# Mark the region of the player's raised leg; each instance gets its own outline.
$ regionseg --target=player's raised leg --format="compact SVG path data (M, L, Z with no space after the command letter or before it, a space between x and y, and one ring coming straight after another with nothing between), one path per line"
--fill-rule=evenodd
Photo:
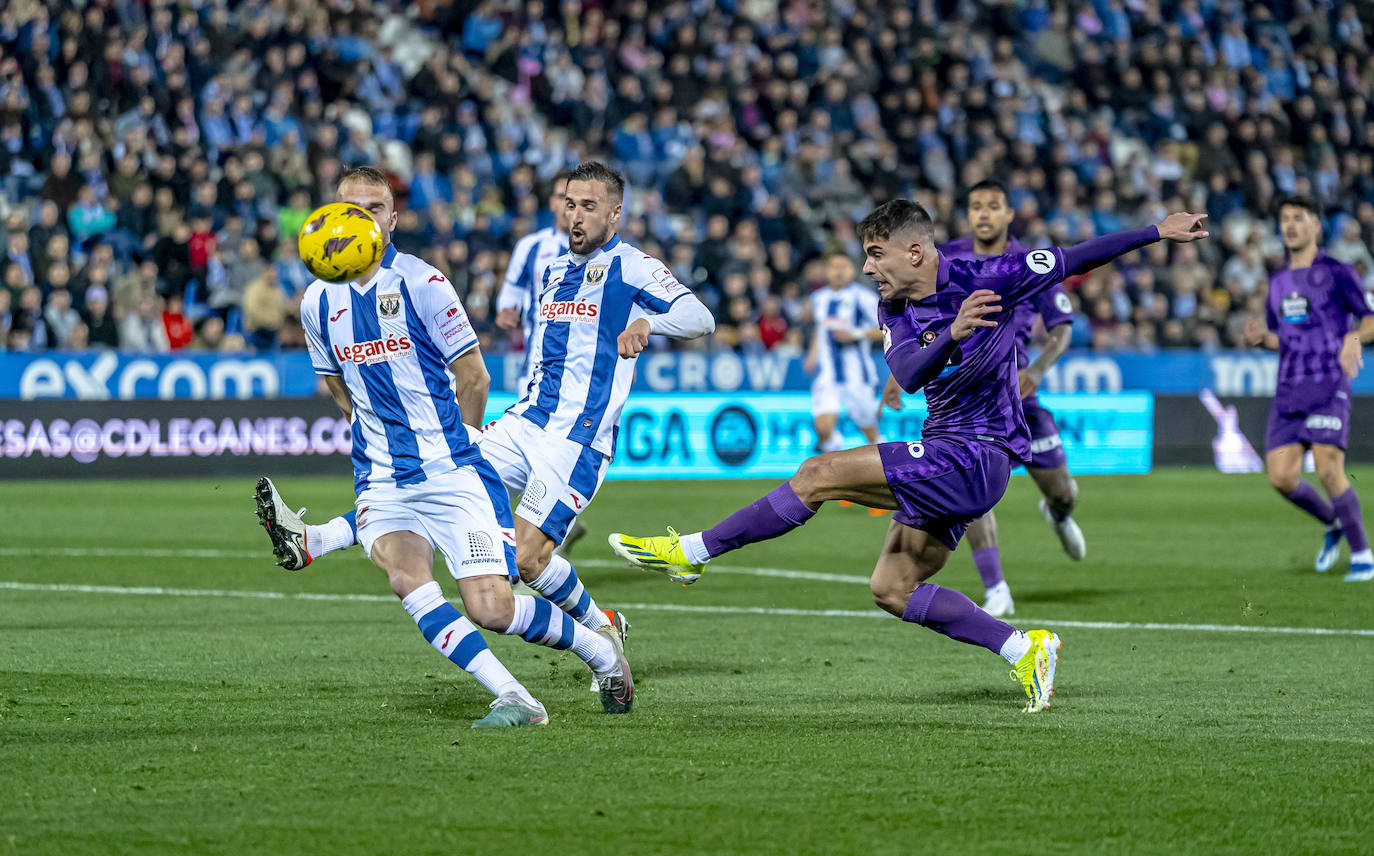
M734 512L712 528L681 537L670 527L668 536L639 537L613 533L608 540L615 553L641 569L658 571L686 585L695 582L710 559L752 543L778 537L806 523L825 501L846 500L876 508L895 509L899 506L887 481L879 449L906 444L882 444L823 454L806 460L793 477L753 503Z
M1351 554L1351 568L1344 579L1350 582L1360 582L1374 580L1374 555L1368 543L1359 499L1345 472L1345 450L1337 446L1314 444L1312 448L1318 476L1331 500L1331 507L1349 545Z
M270 478L262 477L257 482L255 493L258 518L268 534L277 563L287 570L300 570L322 555L357 544L356 529L356 508L321 525L306 524L301 518L305 511L293 512L282 498Z
M1014 614L1014 602L1001 568L996 519L992 510L968 526L967 537L974 563L985 589L985 601L982 608L994 617L1004 617Z
M490 651L474 624L447 601L432 574L433 547L425 536L413 531L393 529L377 537L371 544L370 557L387 575L392 588L429 643L454 664L468 672L496 696L490 713L473 724L474 728L545 725L548 718L543 707ZM495 630L511 610L509 605L501 603L498 595L490 594L496 582L504 587L506 599L510 598L509 586L501 576L489 575L460 581L465 606L480 625Z
M961 593L925 581L942 568L952 550L945 541L958 543L958 523L940 537L893 521L890 526L870 582L875 601L879 607L907 622L919 624L958 641L983 647L1004 658L1013 667L1012 676L1020 682L1028 697L1025 713L1037 712L1049 706L1053 692L1060 640L1054 633L1044 630L1025 632L988 614Z
M1265 456L1266 471L1271 485L1285 499L1326 526L1323 543L1316 557L1315 568L1319 573L1330 569L1339 557L1340 545L1345 533L1333 507L1313 486L1302 478L1302 467L1305 449L1300 443L1286 443L1269 448ZM1271 411L1269 435L1274 434L1275 413Z
M1078 496L1077 484L1066 465L1046 469L1030 465L1026 468L1042 494L1038 507L1041 513L1054 530L1066 555L1076 561L1083 559L1086 554L1086 542L1079 526L1072 516Z

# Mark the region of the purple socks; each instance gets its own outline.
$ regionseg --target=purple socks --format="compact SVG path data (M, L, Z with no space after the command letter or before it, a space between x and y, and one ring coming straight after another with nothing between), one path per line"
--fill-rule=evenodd
M984 585L985 589L990 589L1003 582L1004 578L1000 564L1000 551L996 545L974 550L972 554L973 560Z
M920 624L959 641L980 646L1000 655L1002 647L1016 631L1014 627L989 615L961 593L932 584L922 583L915 590L902 616L904 621Z
M735 512L710 529L702 533L703 543L709 555L715 557L748 544L777 537L807 522L817 512L800 500L788 482L784 482L764 497Z
M1307 481L1299 480L1298 486L1292 493L1282 494L1286 499L1324 524L1329 525L1335 521L1336 515L1332 505L1325 500ZM1353 496L1353 489L1342 496ZM1358 501L1355 499L1356 513L1358 518Z
M1331 506L1344 534L1352 554L1360 552L1369 548L1362 517L1360 502L1352 487L1340 496L1333 498Z

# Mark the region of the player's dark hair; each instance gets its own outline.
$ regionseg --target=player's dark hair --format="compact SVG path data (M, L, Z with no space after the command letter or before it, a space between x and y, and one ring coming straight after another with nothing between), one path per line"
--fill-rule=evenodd
M560 182L564 182L568 180L572 174L572 171L567 169L561 169L556 172L551 181L551 186L555 186Z
M336 185L336 190L349 181L385 187L391 195L394 203L394 194L389 180L382 171L374 167L365 165L350 168L341 175Z
M600 181L606 188L609 196L613 197L618 201L622 200L625 186L624 177L616 171L597 161L588 161L580 164L567 175L568 182L579 181Z
M872 241L882 241L904 231L914 231L927 240L933 239L933 222L930 216L922 206L912 201L904 199L894 199L884 203L874 210L860 222L856 228L857 237L864 245Z
M986 179L977 183L970 188L968 192L969 198L974 192L985 191L994 191L1000 193L1006 202L1010 203L1010 195L1007 187L999 181L992 179Z
M1321 214L1319 206L1312 198L1294 195L1282 198L1279 202L1276 211L1280 211L1285 207L1298 207L1306 210L1315 218L1320 219Z

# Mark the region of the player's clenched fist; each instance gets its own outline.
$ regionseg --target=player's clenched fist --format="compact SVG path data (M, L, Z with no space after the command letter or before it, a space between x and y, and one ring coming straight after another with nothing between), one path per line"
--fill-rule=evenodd
M973 292L964 300L956 317L951 326L951 337L956 341L960 341L972 334L976 327L997 327L997 322L986 316L1001 312L1000 296L989 289L980 289Z
M630 324L624 332L620 334L617 341L619 355L623 358L631 358L637 356L647 345L650 329L649 321L640 317Z

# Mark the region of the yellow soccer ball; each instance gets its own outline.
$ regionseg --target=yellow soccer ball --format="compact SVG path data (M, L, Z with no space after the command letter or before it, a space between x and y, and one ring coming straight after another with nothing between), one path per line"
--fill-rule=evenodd
M356 280L371 269L384 253L383 235L374 218L363 208L347 203L331 203L320 207L309 215L299 233L298 250L302 260L312 275L322 280L336 283Z

